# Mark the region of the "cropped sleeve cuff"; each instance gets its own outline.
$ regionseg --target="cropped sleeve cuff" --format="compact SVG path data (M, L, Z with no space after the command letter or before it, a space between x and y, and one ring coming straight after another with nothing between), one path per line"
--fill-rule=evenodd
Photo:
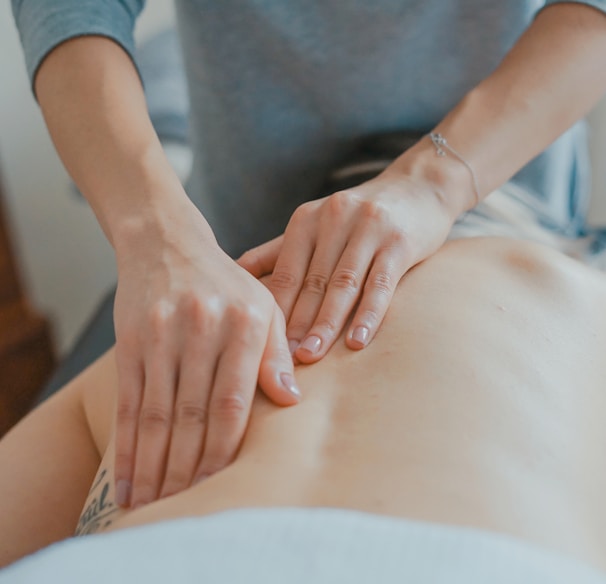
M602 12L606 14L606 0L545 0L545 7L556 4L565 3L573 3L582 4L593 7Z
M33 89L36 74L45 57L56 47L63 42L72 38L95 35L106 37L118 43L127 53L134 62L134 41L133 32L136 19L144 5L144 0L53 0L12 0L13 13L23 47L28 75Z

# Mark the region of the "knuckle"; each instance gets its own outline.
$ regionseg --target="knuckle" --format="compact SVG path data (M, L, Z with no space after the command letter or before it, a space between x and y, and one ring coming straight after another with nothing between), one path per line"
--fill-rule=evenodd
M134 402L130 400L120 400L117 406L117 423L120 425L126 424L130 424L136 421L138 415L138 411L136 406Z
M244 323L255 328L260 327L265 321L263 312L256 303L250 303L245 306L241 309L242 319Z
M249 261L250 258L254 257L253 253L254 249L255 248L249 248L241 254L239 258L238 257L238 262L243 261Z
M190 290L183 292L179 299L179 311L184 314L189 318L203 317L205 314L205 308L203 302L196 292Z
M278 269L273 272L271 279L271 287L275 289L286 290L292 290L298 288L298 281L295 275L291 272L287 270L283 269Z
M149 312L149 322L150 330L155 339L163 335L175 311L174 305L170 302L163 300L154 303Z
M175 418L174 423L181 426L204 426L207 421L208 411L207 407L199 403L191 401L185 401L176 404L175 411Z
M286 333L287 338L292 339L301 339L308 331L311 325L311 322L298 319L294 320L294 319L289 322Z
M306 292L309 292L320 295L324 295L326 292L328 281L326 275L319 273L310 272L306 277L303 283L302 289Z
M384 222L389 220L390 216L389 209L384 203L374 200L367 200L362 202L360 208L362 217L373 222Z
M380 293L386 295L391 294L394 288L394 280L388 272L384 271L380 271L370 276L369 280L369 284L373 290Z
M331 285L337 288L349 291L356 291L359 287L359 279L355 270L342 268L344 269L338 269L333 275L331 279Z
M304 220L311 216L314 212L316 207L311 200L298 206L293 213L291 218L291 222L296 222L300 220Z
M194 292L187 292L180 301L180 311L185 318L188 326L194 333L199 334L207 330L210 320L207 310L200 298Z
M317 327L331 333L336 333L338 329L338 325L336 321L332 318L328 317L322 317L317 320L315 324L314 329Z
M238 262L244 265L251 266L252 268L256 268L260 267L260 255L259 251L255 248L245 251L240 257Z
M347 214L353 208L357 205L358 201L356 195L351 191L345 190L347 191L339 191L330 196L326 203L328 209L332 216L339 218Z
M245 304L235 304L229 307L227 313L227 317L230 322L238 326L256 330L262 326L264 320L260 310L257 308L256 303L247 303Z
M241 392L233 391L217 398L214 409L215 411L213 414L224 421L238 421L248 413L248 401Z
M410 238L408 233L402 229L394 229L387 238L386 247L391 248L396 248L400 249L408 247Z
M368 309L362 313L359 317L360 322L366 325L371 328L375 328L379 321L379 315L376 310Z
M288 345L282 345L275 350L274 355L275 363L279 363L288 364L292 363L292 356L288 348Z
M139 427L142 432L155 432L169 429L171 422L171 416L168 410L164 407L153 405L149 405L142 407L139 417Z

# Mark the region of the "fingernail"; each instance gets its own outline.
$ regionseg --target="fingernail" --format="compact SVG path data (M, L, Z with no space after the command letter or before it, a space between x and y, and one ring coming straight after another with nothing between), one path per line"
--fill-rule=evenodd
M118 480L116 486L116 502L118 506L123 507L127 507L130 499L132 487L130 482L126 480Z
M363 345L366 345L368 340L369 334L369 329L364 326L359 326L354 329L352 336L352 340L353 340Z
M301 393L296 383L294 378L291 374L287 373L283 373L279 376L284 387L293 395L298 399L302 397Z
M308 337L301 343L300 348L301 348L313 354L317 353L321 346L322 340L318 336L312 335Z
M288 342L289 349L292 357L293 354L294 356L294 354L297 349L299 345L299 341L293 339L289 339Z

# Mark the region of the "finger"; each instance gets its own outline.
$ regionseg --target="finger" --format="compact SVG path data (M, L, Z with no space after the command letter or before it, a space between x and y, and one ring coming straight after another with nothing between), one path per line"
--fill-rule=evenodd
M269 399L278 405L285 406L293 405L299 402L301 398L301 394L295 380L293 363L286 338L284 315L276 304L267 342L259 370L259 386Z
M145 387L139 417L137 443L131 502L132 507L137 507L151 502L157 499L163 479L166 460L172 426L173 405L177 381L178 360L170 350L166 342L157 342L148 355L145 366Z
M367 275L377 246L371 237L358 230L344 251L330 279L324 299L313 323L304 334L304 338L296 352L296 357L303 363L311 363L320 360L327 352L334 343L343 329L354 307L360 298Z
M180 369L179 384L173 418L173 426L166 471L160 497L165 497L180 492L191 485L196 468L202 454L208 420L208 405L210 393L213 383L218 353L217 345L213 346L213 335L209 335L207 331L199 331L199 334L190 335L184 345L184 351Z
M296 210L285 232L282 248L274 268L268 287L285 316L287 321L298 296L314 250L315 234L315 226L312 226L309 220L311 216L310 207L303 205Z
M333 194L330 201L331 207L330 212L323 216L323 220L318 235L316 248L314 252L300 292L290 317L287 321L287 337L293 346L292 340L300 342L305 338L303 347L297 349L296 353L298 357L302 352L316 354L321 350L322 338L308 335L323 303L336 267L347 245L347 238L350 232L350 227L353 217L347 212L352 202ZM326 327L337 324L326 322Z
M138 419L143 394L144 380L143 366L135 356L134 351L124 347L124 343L118 340L116 346L116 363L118 374L118 387L116 429L115 466L115 476L116 502L120 507L126 507L130 504L132 491L132 480L134 469L137 437Z
M367 346L374 337L389 307L398 284L404 273L406 264L402 258L402 254L392 250L381 252L376 258L368 275L360 302L346 336L346 343L349 348L358 350Z
M219 359L209 404L208 424L202 457L194 478L194 482L204 479L222 469L235 458L248 421L249 414L257 383L260 363L268 331L268 323L264 327L262 321L255 324L252 320L245 319L237 325L230 327L232 333Z
M237 263L256 278L260 278L265 275L273 273L283 242L284 234L265 243L245 252L241 257L237 259Z

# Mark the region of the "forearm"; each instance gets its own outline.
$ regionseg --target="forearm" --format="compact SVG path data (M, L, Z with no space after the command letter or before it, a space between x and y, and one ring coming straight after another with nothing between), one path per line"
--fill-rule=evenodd
M142 87L134 66L128 56L116 43L101 37L85 37L68 41L55 49L42 64L36 79L36 92L48 127L56 147L68 171L93 208L109 240L117 246L124 234L135 226L139 229L162 221L167 206L185 201L186 196L176 176L165 157L148 115Z
M606 91L606 17L595 9L579 4L552 5L541 12L496 70L465 97L436 128L475 170L481 199L502 184L591 109ZM475 204L472 177L467 169L449 156L447 160L435 157L435 149L429 140L425 141L400 159L400 163L416 172L431 172L436 175L457 214ZM444 167L441 172L436 166Z

